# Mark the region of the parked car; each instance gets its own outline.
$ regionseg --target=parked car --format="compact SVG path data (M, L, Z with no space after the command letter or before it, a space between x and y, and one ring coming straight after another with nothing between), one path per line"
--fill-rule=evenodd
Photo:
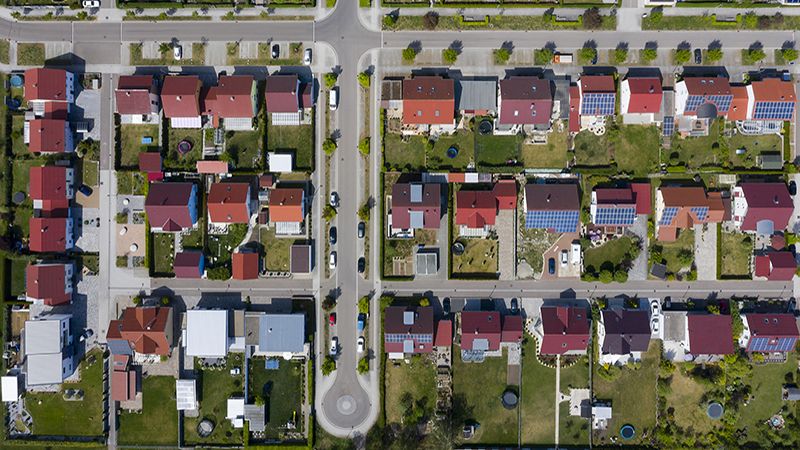
M359 258L357 262L357 267L358 273L364 273L365 269L365 256L364 258L363 256Z
M338 352L338 338L335 336L331 338L330 347L330 355L332 356L336 356Z
M565 249L561 251L561 265L562 267L566 267L568 260L568 251Z
M510 308L511 314L515 315L518 314L519 310L518 301L516 298L512 298L510 304Z
M337 260L337 255L335 251L334 251L330 253L329 260L329 269L333 270L334 269L336 268Z
M694 60L695 64L701 64L702 62L702 53L701 49L695 49L694 52Z
M336 323L336 313L333 312L329 314L329 324L330 326L334 326Z
M365 349L365 340L363 336L360 336L357 341L357 352L359 353L363 353Z
M338 88L334 87L329 92L329 97L328 95L329 103L329 108L331 111L335 111L338 107Z
M357 331L361 332L362 331L363 331L365 327L366 315L362 313L359 313L357 317Z
M551 257L548 261L548 272L550 275L554 275L556 266L555 260L556 259Z
M792 194L792 196L796 195L797 191L797 186L795 181L793 180L791 180L788 185L788 190L791 196Z
M173 58L176 60L181 60L182 58L182 46L176 43L173 47Z
M337 242L337 230L335 226L334 226L330 228L329 235L329 241L331 245L335 245Z
M363 239L365 236L365 223L363 222L359 222L358 224L357 231L358 237L359 239Z
M449 298L445 298L442 303L442 305L443 311L445 315L449 315L451 312L451 302Z
M89 9L94 8L100 8L101 5L99 0L83 0L82 3L83 8Z
M303 63L305 66L311 65L312 61L312 49L310 48L306 48L304 52Z
M78 188L79 192L88 197L92 195L93 191L93 189L87 185L83 184Z
M280 48L279 44L274 44L271 49L271 56L273 59L277 59L280 55Z
M652 322L652 332L654 333L658 333L660 328L659 321L659 319L658 318L654 318Z
M330 206L334 207L338 207L339 205L339 197L337 192L333 191L334 192L331 192L329 200Z
M659 300L652 300L651 303L651 315L654 316L660 314L660 305L658 301Z

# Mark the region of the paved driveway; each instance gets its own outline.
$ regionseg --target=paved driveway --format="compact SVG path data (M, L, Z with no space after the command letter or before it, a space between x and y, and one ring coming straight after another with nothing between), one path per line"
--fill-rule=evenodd
M636 259L632 262L632 266L628 274L629 280L642 281L647 280L648 272L648 248L649 244L647 231L648 227L648 215L638 215L636 220L628 231L640 239L642 249Z
M695 263L697 270L698 280L705 281L717 280L717 266L716 262L717 254L717 224L709 224L707 225L697 225L694 227L695 235Z

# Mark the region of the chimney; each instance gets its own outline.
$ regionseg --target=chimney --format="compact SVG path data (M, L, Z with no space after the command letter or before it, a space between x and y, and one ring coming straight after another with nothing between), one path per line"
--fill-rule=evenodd
M779 199L777 195L776 194L773 198L773 203L777 205L778 203L779 205Z

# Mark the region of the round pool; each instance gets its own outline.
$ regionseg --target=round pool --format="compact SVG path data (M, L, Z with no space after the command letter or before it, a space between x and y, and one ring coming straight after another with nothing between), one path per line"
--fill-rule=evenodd
M620 429L619 433L622 439L627 440L628 440L632 439L635 435L635 429L632 425L628 424L624 424Z
M516 392L511 389L507 389L502 395L501 401L504 407L509 410L516 408L518 403L518 396Z
M707 409L707 413L708 417L712 419L717 420L721 418L724 412L724 408L719 402L713 402L708 405Z
M488 120L482 120L479 125L479 132L481 135L485 135L491 133L493 128L492 122Z

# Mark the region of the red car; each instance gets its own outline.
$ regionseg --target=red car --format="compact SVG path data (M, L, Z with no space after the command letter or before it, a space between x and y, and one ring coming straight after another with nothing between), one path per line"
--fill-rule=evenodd
M336 324L336 314L334 313L330 313L329 318L329 324L332 326Z

